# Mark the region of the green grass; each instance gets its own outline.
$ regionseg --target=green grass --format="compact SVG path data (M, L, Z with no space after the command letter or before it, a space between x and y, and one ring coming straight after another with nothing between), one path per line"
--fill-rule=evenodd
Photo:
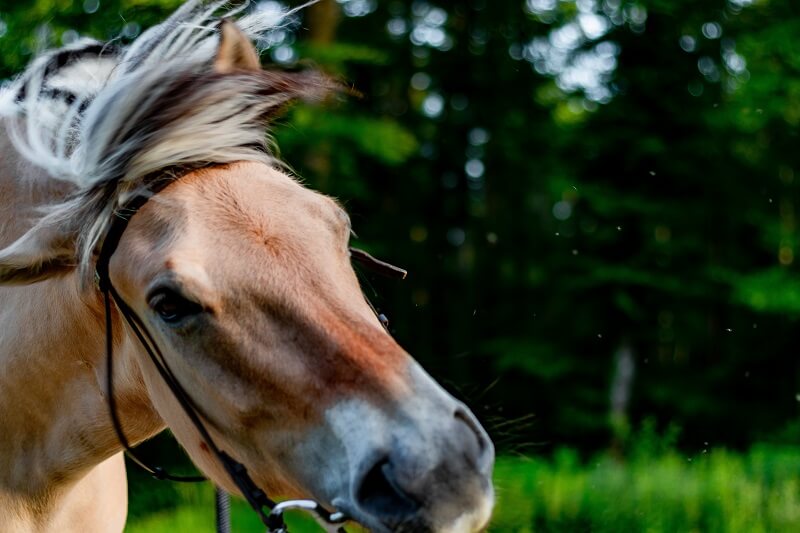
M671 451L655 458L640 457L622 463L606 456L583 465L572 451L562 449L552 460L534 459L500 460L496 472L498 507L492 530L522 532L547 531L582 531L605 532L633 531L654 532L747 532L800 531L800 451L757 446L746 455L720 450L712 450L690 458Z
M800 448L757 446L744 454L713 448L689 457L672 450L633 450L624 462L603 454L588 462L582 462L574 451L564 449L547 458L499 458L496 467L497 508L490 530L500 532L604 532L639 531L652 533L665 532L765 532L800 531ZM213 532L213 497L210 487L200 487L178 487L172 495L172 506L151 514L136 506L136 498L132 497L132 515L127 533L152 533ZM236 533L263 532L263 528L243 503L235 502L232 527ZM301 517L290 522L292 533L320 531L308 520Z

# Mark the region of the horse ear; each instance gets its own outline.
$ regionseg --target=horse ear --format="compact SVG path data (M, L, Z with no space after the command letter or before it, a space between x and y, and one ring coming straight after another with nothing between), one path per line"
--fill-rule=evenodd
M260 71L261 67L258 53L246 35L232 22L228 20L223 20L220 26L220 39L214 65L214 70L219 73L226 74L236 71Z
M34 283L71 270L76 266L76 255L73 237L52 226L35 226L16 241L0 251L0 285L21 285Z

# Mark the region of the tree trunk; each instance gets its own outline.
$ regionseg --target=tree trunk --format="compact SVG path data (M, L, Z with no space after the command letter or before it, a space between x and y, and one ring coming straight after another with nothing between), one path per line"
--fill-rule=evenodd
M621 457L624 443L630 431L629 411L631 395L635 372L635 361L632 347L628 341L623 341L614 357L614 370L610 390L610 424L612 432L611 450L614 455Z

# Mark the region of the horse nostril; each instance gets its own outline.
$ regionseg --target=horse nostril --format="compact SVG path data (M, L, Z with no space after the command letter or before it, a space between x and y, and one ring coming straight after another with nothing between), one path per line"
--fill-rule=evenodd
M471 414L466 411L463 407L459 407L454 414L456 420L462 423L469 429L470 433L474 436L477 449L473 449L471 446L467 449L475 453L468 453L473 459L476 466L482 470L490 466L493 461L493 450L487 435L483 429Z
M388 458L384 458L373 466L364 477L357 492L357 501L362 509L383 521L404 520L420 508L420 504L400 488L393 473L393 468Z

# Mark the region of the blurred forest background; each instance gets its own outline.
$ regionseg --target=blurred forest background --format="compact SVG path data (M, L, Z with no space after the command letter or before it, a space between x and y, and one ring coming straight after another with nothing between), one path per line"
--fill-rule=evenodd
M304 10L262 42L265 63L281 67L315 66L339 77L362 94L322 106L297 106L275 126L282 157L313 187L342 199L351 214L360 246L411 271L401 284L364 276L367 293L390 318L394 335L432 374L473 407L499 445L497 531L645 530L652 531L783 531L800 530L800 386L800 296L798 220L800 195L800 6L796 0L324 0ZM0 79L12 76L40 49L68 43L83 35L128 42L176 8L180 0L0 0ZM171 498L199 506L208 493L174 488L168 498L132 471L132 531L211 529L211 516L148 515ZM149 452L165 460L177 452L159 440ZM267 0L253 2L252 9L276 10L293 5Z

